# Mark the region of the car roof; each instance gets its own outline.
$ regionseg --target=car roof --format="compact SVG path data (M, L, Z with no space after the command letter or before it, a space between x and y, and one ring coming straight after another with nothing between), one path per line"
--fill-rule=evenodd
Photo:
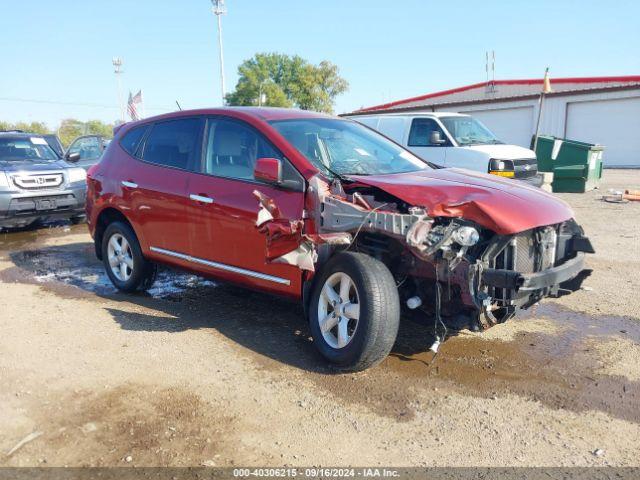
M359 117L410 117L410 118L427 116L439 118L444 117L450 117L454 116L463 117L468 117L469 115L464 113L450 112L445 112L441 111L437 112L427 111L416 111L408 113L383 113L377 114L373 112L363 115L359 115L348 116L348 118L356 119Z
M268 122L274 120L283 120L313 118L339 118L322 113L292 108L260 107L220 107L218 108L213 108L186 110L182 110L147 118L134 122L127 122L127 125L139 124L144 124L153 121L197 115L221 115L228 114L239 117L249 117Z

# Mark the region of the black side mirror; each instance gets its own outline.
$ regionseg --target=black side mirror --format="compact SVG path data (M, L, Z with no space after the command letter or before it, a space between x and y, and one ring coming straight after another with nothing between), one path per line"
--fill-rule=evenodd
M438 131L431 131L430 136L430 144L435 145L442 145L446 143L446 140L441 138L440 132Z
M80 153L76 152L72 153L65 154L67 155L65 157L66 161L67 161L71 163L75 163L79 161L80 159Z

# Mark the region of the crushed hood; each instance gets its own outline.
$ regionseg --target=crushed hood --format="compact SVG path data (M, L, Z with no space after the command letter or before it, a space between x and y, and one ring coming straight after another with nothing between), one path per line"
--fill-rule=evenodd
M528 186L517 181L501 179L490 175L459 169L437 169L398 174L376 175L349 175L359 184L375 187L411 205L425 208L430 217L460 217L474 222L499 234L509 235L541 226L555 224L568 220L573 217L573 212L565 202L540 189Z

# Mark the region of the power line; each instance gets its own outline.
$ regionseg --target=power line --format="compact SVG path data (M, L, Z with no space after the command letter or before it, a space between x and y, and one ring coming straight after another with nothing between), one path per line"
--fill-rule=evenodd
M27 103L48 104L56 105L75 106L98 108L114 109L119 110L119 106L104 104L92 103L76 102L56 101L52 100L32 99L9 97L0 97L0 101L17 102ZM149 110L168 111L174 109L168 106L166 107L145 107Z

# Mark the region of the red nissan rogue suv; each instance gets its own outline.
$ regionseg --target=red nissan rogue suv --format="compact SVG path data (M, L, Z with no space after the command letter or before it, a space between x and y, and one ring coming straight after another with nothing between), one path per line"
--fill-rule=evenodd
M285 296L303 303L315 344L323 356L341 370L360 370L380 362L393 348L402 308L423 316L435 337L433 351L449 332L466 328L478 330L503 322L547 296L557 296L577 289L590 271L584 269L585 253L594 251L566 203L539 189L479 173L454 169L438 169L376 132L353 121L300 110L261 108L223 108L177 112L126 124L117 130L101 161L88 172L87 216L97 253L115 287L126 292L148 289L154 281L157 264L161 263L250 288Z

